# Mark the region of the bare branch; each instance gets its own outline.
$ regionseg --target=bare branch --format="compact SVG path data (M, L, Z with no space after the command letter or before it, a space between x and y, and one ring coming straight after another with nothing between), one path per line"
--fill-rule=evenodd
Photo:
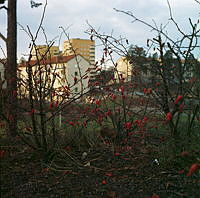
M0 32L0 38L6 43L7 42L7 38Z
M38 29L35 36L35 40L36 40L39 32L43 23L46 11L47 4L47 0L46 0L43 10L42 16L40 22Z
M197 0L193 0L197 3L200 4L200 2Z
M35 36L33 36L30 29L28 25L27 26L27 30L24 32L28 32L28 35L31 36L31 39L33 43L35 42L38 36L39 32L41 29L44 19L46 11L47 5L47 0L45 2L45 4L43 9L42 16L40 22L40 23L37 30L35 34Z
M115 8L113 9L117 12L120 12L129 16L133 18L134 20L133 22L137 21L141 23L142 23L148 27L149 27L153 30L159 33L160 34L164 35L165 37L175 45L177 46L175 42L162 30L157 29L157 27L155 27L152 25L146 22L145 21L138 18L129 11L127 11L119 10Z
M4 56L4 58L6 58L6 54L4 50L0 44L0 49Z
M178 30L183 36L188 37L180 28L176 21L174 19L172 13L171 4L170 6L169 0L167 0L167 2L169 9L170 15L170 19L175 25Z
M1 6L0 9L4 9L8 10L9 9L5 6Z

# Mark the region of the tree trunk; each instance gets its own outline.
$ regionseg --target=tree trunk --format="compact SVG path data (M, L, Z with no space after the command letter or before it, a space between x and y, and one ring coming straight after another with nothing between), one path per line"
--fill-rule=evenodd
M17 0L8 0L8 18L7 45L7 81L8 101L8 109L9 129L8 133L14 138L17 134L17 22L16 17L17 19L16 12L16 8Z

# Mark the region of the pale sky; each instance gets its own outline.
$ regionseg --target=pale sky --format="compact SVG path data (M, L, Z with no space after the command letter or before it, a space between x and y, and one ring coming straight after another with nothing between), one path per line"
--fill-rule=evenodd
M153 19L159 27L162 23L164 25L168 22L169 16L169 11L167 3L167 0L48 0L47 8L43 25L44 29L49 41L60 35L61 31L58 26L66 28L68 27L67 32L71 38L80 38L89 39L89 36L84 32L88 29L87 20L94 28L98 29L102 33L109 34L113 31L114 36L118 37L122 36L127 38L133 45L145 46L147 38L153 38L156 34L149 28L138 22L132 23L133 19L130 17L121 13L116 12L113 8L115 8L126 11L131 11L135 16L152 24ZM194 23L200 18L200 5L193 0L169 0L175 20L179 23L183 31L190 32L188 18L190 17ZM28 25L33 33L34 34L38 26L40 21L45 0L34 0L38 3L43 3L43 5L37 8L31 8L29 0L18 0L18 23L25 27ZM18 25L18 58L29 52L30 39L24 31ZM0 29L1 33L6 34L6 13L4 10L0 10ZM174 25L170 24L169 23L168 28L169 35L175 39L179 38ZM41 33L36 44L45 44L44 36ZM67 39L64 35L61 40L60 48L62 51L63 41ZM96 52L97 58L101 56L101 51L97 47ZM1 48L5 49L5 45L1 39L0 44ZM4 57L1 49L0 51L0 58ZM55 45L59 44L59 39L56 39ZM197 52L197 56L200 57L200 52Z

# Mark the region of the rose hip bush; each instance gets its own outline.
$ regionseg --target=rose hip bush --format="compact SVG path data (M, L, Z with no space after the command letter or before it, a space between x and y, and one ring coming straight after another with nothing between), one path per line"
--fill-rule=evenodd
M128 39L120 37L116 38L111 35L106 35L96 31L94 27L90 26L88 33L92 39L97 39L103 46L104 50L100 64L102 64L108 60L112 63L115 78L110 79L111 91L104 84L112 103L112 109L109 109L110 115L108 116L112 122L112 126L116 132L116 138L120 138L120 143L125 142L130 143L131 137L135 137L139 136L145 140L140 142L148 142L150 136L160 136L160 140L164 140L160 150L162 152L167 152L166 156L160 160L166 165L172 161L177 165L188 167L198 162L198 151L200 148L198 143L200 127L199 123L200 107L200 85L200 64L199 57L195 54L195 50L199 47L198 43L200 30L199 29L199 21L194 22L189 18L189 25L192 31L190 37L188 32L181 32L182 37L180 36L179 40L175 42L172 38L161 30L135 17L131 12L127 12L115 9L118 12L120 12L152 28L158 34L153 38L149 38L147 41L146 51L141 47L130 45ZM191 160L184 160L179 164L177 156L184 150L190 151ZM118 64L114 60L115 55L123 56L124 60L124 71L118 70ZM180 29L170 13L171 21L177 28L177 32L180 33ZM106 91L102 91L103 96ZM139 96L135 94L139 92Z
M55 163L62 161L66 164L83 168L92 166L92 160L83 165L85 159L90 151L97 148L110 150L111 161L123 160L124 165L136 157L134 167L138 171L144 167L153 167L152 171L168 170L173 171L174 175L184 176L188 179L198 177L200 164L199 158L200 124L200 62L194 51L198 47L199 35L199 21L194 23L190 19L191 34L187 33L182 34L178 41L175 41L162 31L150 25L152 29L156 31L156 36L147 40L146 50L141 47L130 45L128 39L120 37L116 38L111 35L100 34L91 25L88 33L91 39L98 40L103 48L102 58L89 68L84 74L80 72L80 76L73 76L73 84L64 83L62 77L56 71L57 66L52 66L51 62L46 61L45 57L37 58L36 65L31 65L31 54L26 64L26 76L18 75L18 92L19 102L18 106L20 121L18 122L19 136L23 142L31 148L49 167L44 167L43 172L49 173L51 169L65 170L67 168ZM4 123L12 121L5 109L0 112L1 127L6 127ZM115 174L108 170L104 175L104 179L100 180L101 185L105 186L109 183L109 179ZM82 86L83 80L88 80L88 87L82 89L74 95L73 90L79 82ZM126 69L121 71L115 58L123 56ZM1 89L1 109L6 106L5 97ZM102 70L108 59L112 67L109 71ZM8 152L1 148L0 158L4 158ZM61 86L56 89L54 85L56 80L61 81ZM131 13L117 10L137 20ZM32 39L31 50L36 46L36 40ZM76 152L80 155L76 158L72 155ZM152 197L160 197L153 192L152 191ZM80 71L79 64L77 60L76 65ZM94 73L91 78L91 69ZM147 157L142 161L144 156Z

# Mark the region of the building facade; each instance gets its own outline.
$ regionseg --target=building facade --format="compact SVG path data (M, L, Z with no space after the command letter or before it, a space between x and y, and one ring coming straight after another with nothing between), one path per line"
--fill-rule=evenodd
M125 79L125 83L126 82L130 81L132 76L133 68L132 64L130 64L128 60L127 61L126 57L121 57L117 60L116 64L118 65L116 67L114 76L117 81L119 81L119 78L123 77Z
M35 60L18 65L19 73L19 78L23 79L23 82L28 83L28 67L32 67L34 89L37 90L37 81L39 80L39 76L42 72L42 80L44 85L43 92L50 90L48 89L54 90L58 95L62 96L63 93L67 91L72 98L73 96L85 93L89 90L88 87L88 68L90 67L90 63L85 58L80 55L75 56L74 54L70 56L61 56L53 57L50 59L43 60L39 62L39 63ZM20 90L25 97L27 94L26 86L21 86Z
M40 59L44 58L48 59L52 57L58 56L60 54L59 47L57 46L52 46L42 45L38 45L34 47L31 53L32 57L32 60L37 60L37 58Z
M72 55L75 54L79 54L85 58L85 59L89 61L91 65L94 65L95 63L95 41L85 39L73 38L75 39L71 39L64 41L63 51L63 55L66 56Z

